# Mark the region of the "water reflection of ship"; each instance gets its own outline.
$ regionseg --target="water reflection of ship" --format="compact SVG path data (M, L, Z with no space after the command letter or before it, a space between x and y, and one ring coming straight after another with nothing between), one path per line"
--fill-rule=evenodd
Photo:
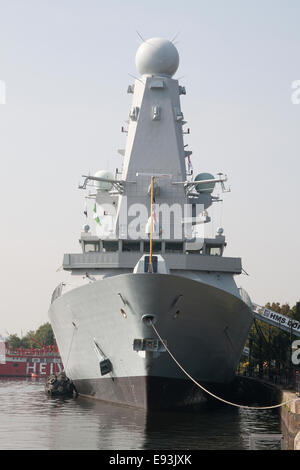
M256 432L258 427L262 430L275 432L279 432L278 410L268 410L264 411L252 410L240 410L236 408L220 406L214 407L209 406L179 409L168 411L148 411L92 400L79 400L82 415L86 413L91 416L98 428L98 433L91 437L93 443L90 448L96 449L121 450L119 449L130 450L136 449L143 450L170 449L195 450L209 450L224 449L228 450L249 448L249 437L251 433Z
M51 448L58 449L95 449L99 450L142 449L144 445L145 435L147 423L147 414L145 410L93 400L89 400L79 397L76 400L60 397L58 398L51 398L51 414L56 417L51 421L48 435L51 440ZM67 431L72 428L71 434ZM50 429L52 425L55 429Z
M129 450L180 449L237 449L244 448L248 437L248 429L242 424L246 417L233 407L208 408L171 411L150 411L94 400L88 400L80 398L70 404L72 410L67 411L68 406L67 401L60 398L51 400L52 408L51 414L56 416L50 423L49 436L51 440L51 447L57 449L66 449ZM249 415L246 419L254 419ZM72 433L67 432L72 427Z

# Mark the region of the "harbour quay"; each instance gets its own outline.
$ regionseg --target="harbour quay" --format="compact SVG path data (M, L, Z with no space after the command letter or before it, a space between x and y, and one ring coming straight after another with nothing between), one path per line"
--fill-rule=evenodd
M286 445L286 450L300 450L300 397L299 393L282 389L284 390L280 390L281 400L284 402L288 402L287 404L281 407L280 413L282 430Z

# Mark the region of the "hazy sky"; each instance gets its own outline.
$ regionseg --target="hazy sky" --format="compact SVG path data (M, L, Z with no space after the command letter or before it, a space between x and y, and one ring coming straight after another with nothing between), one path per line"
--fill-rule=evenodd
M253 301L262 304L268 301L288 302L292 305L300 299L299 204L300 106L291 103L291 82L300 79L300 0L150 0L110 0L0 0L0 79L6 83L6 104L0 105L1 209L1 277L0 332L24 333L46 321L51 294L58 282L56 270L62 264L63 252L79 252L78 239L84 219L82 192L76 188L82 174L121 167L122 158L116 150L124 147L126 136L119 131L127 118L132 96L125 92L137 73L134 60L136 51L141 42L136 30L146 39L156 36L172 39L179 31L177 47L180 55L180 66L176 75L187 90L187 95L181 97L182 108L192 134L184 140L193 151L192 162L196 171L223 172L228 175L231 193L224 194L224 202L213 208L214 224L208 231L212 234L221 223L224 228L228 243L227 256L241 256L244 268L251 276L240 275L235 280L248 291Z

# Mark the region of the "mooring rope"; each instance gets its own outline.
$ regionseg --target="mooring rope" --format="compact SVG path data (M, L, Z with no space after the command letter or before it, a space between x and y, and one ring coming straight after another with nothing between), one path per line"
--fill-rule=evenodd
M75 323L73 321L72 324L74 328L73 330L71 339L69 348L66 362L65 366L64 368L66 372L67 368L69 360L71 350L73 342L75 332L77 329L77 327Z
M244 405L239 404L228 401L214 394L208 390L202 385L195 380L181 365L176 359L170 351L159 334L152 321L151 323L152 327L166 350L174 361L187 377L195 383L198 387L211 396L220 401L235 407L247 409L258 410L263 410L272 409L276 408L281 407L294 400L290 399L286 401L276 405L259 407Z

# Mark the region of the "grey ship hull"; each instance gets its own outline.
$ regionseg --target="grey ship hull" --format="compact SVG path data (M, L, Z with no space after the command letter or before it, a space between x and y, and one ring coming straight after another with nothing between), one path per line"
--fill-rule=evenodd
M248 305L231 289L219 287L178 275L131 273L108 277L71 290L55 300L50 307L49 314L67 375L73 380L79 394L111 402L147 409L183 406L203 400L203 396L195 385L186 377L167 352L135 351L133 345L134 339L157 338L153 328L141 320L143 315L154 315L156 328L180 364L200 383L220 392L232 382L252 321L252 315ZM108 357L113 367L109 374L101 376L99 362ZM126 318L121 314L120 309L126 311Z

